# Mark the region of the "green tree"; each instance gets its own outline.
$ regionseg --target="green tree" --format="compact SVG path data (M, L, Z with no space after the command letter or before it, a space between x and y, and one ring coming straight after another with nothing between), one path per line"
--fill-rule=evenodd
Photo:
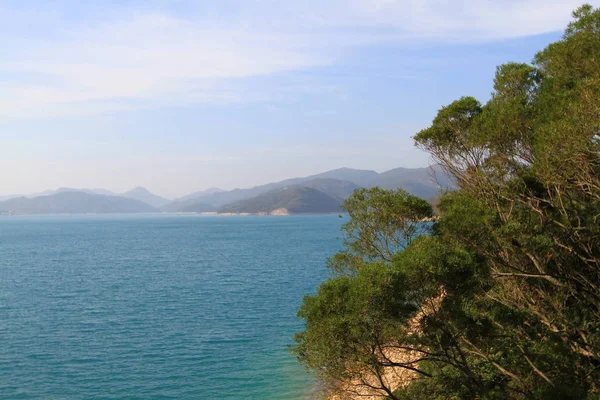
M345 249L329 260L329 268L339 273L354 274L365 262L378 261L385 263L390 263L395 255L406 247L417 237L430 228L420 222L433 216L432 206L426 201L410 194L404 190L386 190L375 187L370 189L358 189L345 202L342 206L343 210L348 213L350 220L342 227Z
M391 267L393 259L417 237L429 228L420 221L433 215L431 204L402 190L395 191L374 188L357 190L346 202L344 208L350 216L350 221L343 226L345 248L329 260L329 267L339 275L323 285L316 296L307 296L299 314L312 327L296 336L298 344L294 351L307 366L319 370L323 379L329 386L338 390L365 387L381 391L393 397L392 388L382 380L383 368L399 365L419 373L417 365L420 356L399 362L391 361L387 355L394 347L393 343L398 337L398 321L405 322L419 311L417 297L429 297L420 286L415 286L408 275ZM348 386L349 382L356 382L355 386Z
M306 330L297 336L296 355L338 389L347 389L352 382L373 387L393 399L415 398L558 399L600 398L600 11L586 4L575 11L562 39L537 54L531 64L508 63L497 68L492 98L485 104L466 96L441 109L430 126L414 136L417 146L429 152L454 180L458 189L441 197L439 206L440 220L431 225L420 223L432 210L404 193L395 194L377 189L357 193L345 204L352 220L345 226L345 249L329 262L338 276L325 283L315 297L307 297L299 315L306 320ZM391 367L412 371L402 385L385 381L385 370Z

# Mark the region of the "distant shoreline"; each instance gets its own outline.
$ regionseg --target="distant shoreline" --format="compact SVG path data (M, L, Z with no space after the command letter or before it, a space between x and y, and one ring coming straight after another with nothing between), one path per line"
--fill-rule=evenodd
M285 214L275 213L229 213L207 212L152 212L130 213L12 213L10 214L6 213L0 214L0 217L36 216L96 216L119 215L192 215L215 216L221 216L225 217L230 216L299 216L322 215L339 215L346 214L341 211L340 212L302 213L289 213Z
M326 215L338 215L342 216L348 213L340 211L338 212L290 213L268 213L264 212L258 213L230 213L208 212L159 212L137 213L63 213L41 214L0 214L0 217L36 216L98 216L121 215L186 215L230 217L251 216L279 217L286 216L303 216ZM424 218L418 222L437 222L439 219L438 215L430 218Z

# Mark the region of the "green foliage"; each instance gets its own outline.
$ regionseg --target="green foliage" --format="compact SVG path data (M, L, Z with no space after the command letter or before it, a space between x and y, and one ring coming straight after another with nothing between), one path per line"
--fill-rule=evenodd
M365 262L378 260L389 263L396 254L428 228L421 223L422 219L433 217L433 210L431 204L403 190L386 190L376 187L369 189L358 189L347 199L341 208L350 215L350 221L344 225L342 229L345 235L344 242L346 249L329 260L329 265L334 271L352 274L358 270Z
M404 289L405 277L393 270L384 268L375 263L364 269L357 277L340 276L325 283L314 297L307 297L299 313L300 317L305 318L312 328L298 335L296 339L299 344L295 351L308 367L319 368L328 379L351 378L356 371L354 365L370 366L377 344L382 344L392 337L388 335L397 320L405 320L416 313L416 307L409 301L408 294Z
M464 97L439 110L434 120L432 126L419 132L416 136L416 140L426 143L430 146L441 147L445 148L449 151L461 151L466 146L473 146L478 142L477 131L471 129L473 125L473 121L481 114L482 110L481 103L472 97Z
M492 97L484 106L472 97L464 97L441 109L430 127L415 135L416 144L430 153L458 184L457 190L442 197L437 207L441 218L435 223L418 222L432 214L427 204L402 192L390 192L377 189L359 191L345 203L351 219L345 227L345 249L329 261L337 276L323 285L315 297L307 297L299 315L306 320L306 329L297 336L296 355L340 391L361 384L395 399L599 399L600 394L600 11L586 5L576 10L563 38L537 54L532 65L511 63L498 67ZM374 384L364 376L379 377L390 367L411 371L413 379L393 387L383 379Z

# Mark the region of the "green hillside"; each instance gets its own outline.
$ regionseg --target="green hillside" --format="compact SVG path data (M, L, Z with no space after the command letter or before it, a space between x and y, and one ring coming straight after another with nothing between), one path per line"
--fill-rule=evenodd
M340 209L340 201L331 196L316 189L302 186L288 188L274 191L246 200L241 201L224 207L218 211L222 213L268 213L275 210L284 209L293 214L320 213L338 212Z

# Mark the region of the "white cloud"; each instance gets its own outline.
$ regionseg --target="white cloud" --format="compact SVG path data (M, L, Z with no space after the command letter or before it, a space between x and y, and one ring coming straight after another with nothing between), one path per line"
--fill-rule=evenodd
M138 14L124 13L118 17L97 21L87 27L75 26L57 27L50 37L5 37L4 41L14 43L0 59L0 118L17 118L83 115L174 105L247 101L248 95L235 84L241 80L337 63L342 54L355 46L402 40L471 41L491 40L537 34L562 29L568 21L570 11L579 5L579 0L571 1L511 0L502 2L490 0L435 1L425 0L318 0L290 1L254 0L234 3L237 8L228 18L211 20L205 16L179 15L173 10L154 11L145 9ZM14 18L26 18L23 12L6 14Z
M36 74L49 78L46 84L34 84L21 80L0 84L0 116L46 116L58 113L73 114L155 106L158 99L163 98L172 103L184 103L190 101L235 101L240 100L221 81L266 75L324 64L331 61L317 56L288 38L272 37L255 32L208 29L183 20L159 15L144 15L125 22L108 23L80 32L71 32L60 42L40 40L25 58L0 62L0 72Z
M454 41L469 42L485 40L493 40L545 33L563 29L570 19L571 12L583 3L579 0L562 0L556 1L536 0L413 0L333 0L341 12L337 14L329 13L327 18L321 19L324 24L370 28L386 28L386 34L390 34L397 38L414 39L434 39L444 41Z

